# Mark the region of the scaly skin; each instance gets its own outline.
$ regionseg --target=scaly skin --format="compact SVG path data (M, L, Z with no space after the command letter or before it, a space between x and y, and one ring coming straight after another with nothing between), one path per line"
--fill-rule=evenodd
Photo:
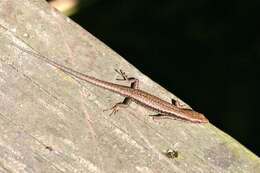
M27 50L15 44L14 46L27 53L35 56L43 60L49 64L59 69L64 72L84 81L85 81L94 85L111 91L126 97L124 101L115 105L110 109L114 109L112 113L115 113L119 107L124 107L130 104L131 100L138 104L159 113L157 116L160 117L167 117L178 118L186 120L191 122L204 123L209 122L207 118L202 114L192 110L188 109L181 108L176 104L172 104L163 100L158 97L139 89L138 88L139 81L134 78L128 78L123 71L116 71L121 74L123 78L122 80L127 80L131 82L131 87L116 84L98 79L76 71L72 69L59 64L43 56Z

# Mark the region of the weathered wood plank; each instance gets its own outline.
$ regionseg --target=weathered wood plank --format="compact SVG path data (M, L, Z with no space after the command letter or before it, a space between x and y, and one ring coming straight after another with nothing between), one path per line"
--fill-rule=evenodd
M23 1L5 0L0 2L0 131L0 172L181 172L255 172L260 171L260 159L232 138L210 124L202 125L172 120L163 120L159 122L155 122L147 116L150 112L134 104L128 109L119 111L115 116L110 117L107 112L101 111L122 100L120 96L75 79L40 60L16 48L11 44L17 44L29 50L33 49L45 56L81 72L109 81L115 81L116 75L114 69L119 68L140 79L141 88L169 100L174 96L142 74L117 54L69 19L50 7L45 1ZM178 150L178 157L171 159L166 157L164 153L168 149Z

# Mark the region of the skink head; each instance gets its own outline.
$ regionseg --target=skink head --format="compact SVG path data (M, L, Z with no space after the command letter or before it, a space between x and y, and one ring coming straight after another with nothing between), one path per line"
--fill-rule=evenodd
M188 119L189 120L193 122L204 123L208 123L209 121L204 115L198 112L192 111L190 111Z

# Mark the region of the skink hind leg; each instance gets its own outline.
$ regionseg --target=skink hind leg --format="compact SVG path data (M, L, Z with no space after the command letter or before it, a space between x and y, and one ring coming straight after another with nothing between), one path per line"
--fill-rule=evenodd
M103 110L104 113L104 111L108 111L112 110L112 112L108 115L111 116L112 114L116 114L119 110L121 108L127 108L132 101L130 97L126 97L122 102L116 103L113 107Z
M152 115L148 115L153 118L153 120L167 119L174 119L175 120L179 118L175 117L169 116L162 114L156 114Z
M158 120L167 119L171 119L181 121L186 121L182 119L177 117L167 115L161 114L156 114L154 115L150 115L148 116L152 117L154 121Z
M133 77L128 77L124 71L115 69L115 71L123 78L118 78L115 80L124 81L129 81L131 86L131 88L138 89L139 87L139 80ZM112 116L110 115L115 114L119 111L120 108L127 108L132 101L133 100L129 97L127 97L121 102L117 103L112 107L108 109L103 110L103 111L107 111L112 110L112 112L108 115Z
M124 73L121 69L119 70L115 69L115 71L123 78L118 78L115 80L124 81L129 81L130 83L131 88L138 89L139 87L139 80L133 77L128 77L125 72Z

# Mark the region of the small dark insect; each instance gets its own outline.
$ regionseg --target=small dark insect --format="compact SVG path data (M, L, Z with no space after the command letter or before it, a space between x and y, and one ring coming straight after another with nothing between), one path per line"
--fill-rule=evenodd
M165 153L164 153L168 158L173 159L178 157L178 151L176 151L171 149L167 149Z
M50 151L53 151L53 148L49 146L46 146L44 147Z

